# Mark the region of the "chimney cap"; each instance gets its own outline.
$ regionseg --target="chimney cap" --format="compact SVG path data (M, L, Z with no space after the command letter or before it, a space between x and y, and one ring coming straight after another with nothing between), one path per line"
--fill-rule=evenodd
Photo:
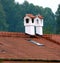
M39 14L35 16L38 17L41 19L43 19L43 16Z
M35 18L36 17L32 14L27 14L25 15L31 18Z

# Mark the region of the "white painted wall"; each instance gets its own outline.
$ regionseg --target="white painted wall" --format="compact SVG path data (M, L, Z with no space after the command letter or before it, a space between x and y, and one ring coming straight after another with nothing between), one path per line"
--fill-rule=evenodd
M25 18L24 16L24 26L31 25L29 26L34 25L36 24L34 23L36 22L32 23L32 19L30 17L26 16ZM29 23L26 23L26 19L29 19Z
M36 27L36 34L41 35L43 35L43 27L37 26Z
M37 17L33 20L35 20L36 32L36 34L41 35L43 35L43 19L41 19ZM37 21L38 19L38 23Z
M43 19L41 19L37 17L33 20L35 21L35 26L43 26ZM38 23L37 21L38 19Z
M38 15L35 19L34 17L34 23L32 23L32 18L31 18L27 16L25 16L24 19L25 33L26 33L30 35L35 35L35 32L37 33L36 34L41 35L43 35L43 19L38 18ZM29 23L26 23L26 19L29 19ZM36 27L36 31L35 31L35 27ZM37 21L38 19L38 23Z
M35 32L34 27L35 23L36 22L32 23L32 19L30 17L26 16L25 18L24 16L24 23L25 29L25 33L32 35L35 35ZM26 23L26 19L28 18L29 19L29 23Z
M35 34L34 26L25 26L25 33L32 35L36 35Z

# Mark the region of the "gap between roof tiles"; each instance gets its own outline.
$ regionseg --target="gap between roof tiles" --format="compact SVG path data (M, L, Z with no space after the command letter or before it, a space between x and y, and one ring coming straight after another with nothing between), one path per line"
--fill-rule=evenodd
M0 50L1 53L6 53L7 51L3 49L4 50Z

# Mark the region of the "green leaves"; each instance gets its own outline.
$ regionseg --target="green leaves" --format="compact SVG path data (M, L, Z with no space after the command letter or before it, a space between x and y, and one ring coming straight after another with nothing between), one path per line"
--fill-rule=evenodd
M15 4L14 0L0 0L1 5L0 6L0 30L5 31L7 28L7 31L20 32L24 32L24 26L23 21L25 14L29 14L27 13L35 15L40 14L44 17L44 33L55 33L55 17L51 9L49 8L44 8L40 6L36 6L31 3L30 3L26 1L22 4L16 3ZM7 23L8 23L8 24L7 25Z
M0 31L7 31L8 25L6 21L6 16L2 6L0 2Z
M59 4L56 14L56 33L59 34L60 34L60 6Z

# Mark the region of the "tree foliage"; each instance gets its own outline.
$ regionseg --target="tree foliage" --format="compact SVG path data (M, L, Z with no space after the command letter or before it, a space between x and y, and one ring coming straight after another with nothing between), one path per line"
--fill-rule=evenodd
M8 25L6 21L6 16L2 6L0 2L0 31L7 31L8 27Z
M60 34L60 6L59 4L56 14L56 33L59 34Z
M49 8L44 8L40 6L36 6L31 3L29 3L26 1L25 0L23 4L15 3L15 1L13 0L0 0L1 2L2 8L3 6L3 11L1 11L2 10L0 7L0 10L1 12L3 17L1 17L5 20L4 21L8 23L9 27L8 26L8 31L20 32L24 32L23 17L24 19L25 14L29 14L27 13L31 14L30 13L34 15L39 14L41 14L44 18L44 33L55 33L55 25L56 21L55 23L55 17L51 9ZM2 22L4 23L3 20ZM6 18L5 19L5 17L6 17ZM0 17L0 19L1 19L1 18ZM7 24L6 25L7 27Z

